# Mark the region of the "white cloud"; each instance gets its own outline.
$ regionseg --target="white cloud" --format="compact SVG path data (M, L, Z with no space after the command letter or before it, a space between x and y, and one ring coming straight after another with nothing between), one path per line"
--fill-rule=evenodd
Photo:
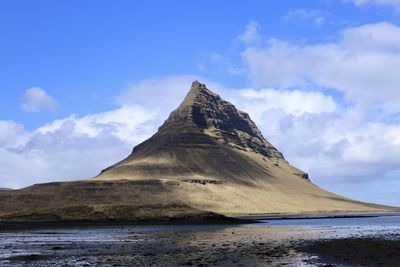
M153 129L153 127L146 124L156 116L156 113L149 109L145 109L140 106L123 106L118 109L79 117L72 115L67 118L51 122L37 129L36 133L45 135L54 133L65 127L69 127L68 133L75 137L85 136L91 138L96 138L105 134L106 130L108 135L110 135L126 143L136 143L148 136L148 131Z
M346 1L351 1L357 6L371 5L386 6L390 6L394 7L397 11L400 11L400 0L348 0Z
M10 121L0 121L0 179L0 186L5 187L17 187L27 186L34 183L58 180L72 180L92 177L98 174L100 170L126 157L130 152L133 146L144 140L155 132L157 125L152 121L156 115L152 110L137 106L123 106L118 109L79 117L73 114L67 118L51 122L31 132L26 131L22 126Z
M25 134L23 125L17 124L16 122L12 121L1 121L0 119L0 147L12 146L16 146L21 142L25 140L27 136Z
M28 112L37 112L41 110L42 109L46 109L51 111L55 111L58 109L58 105L55 99L51 96L44 90L38 87L33 87L28 89L27 89L24 94L24 101L21 105L22 109Z
M295 117L303 115L305 113L317 114L324 113L330 113L336 111L336 104L332 97L324 95L318 92L305 92L297 90L258 89L249 88L245 89L225 89L215 90L218 92L226 99L234 103L238 103L239 108L250 113L253 119L262 125L262 117L264 112L278 110Z
M300 46L296 44L270 38L267 45L263 47L250 46L241 54L248 67L251 76L256 84L279 87L304 86L314 86L333 89L343 92L348 100L361 106L377 104L386 112L392 113L400 111L400 91L397 86L400 82L400 76L395 66L400 65L400 28L386 22L371 24L345 30L341 34L337 42Z
M329 190L366 201L382 201L387 204L400 205L399 188L397 188L397 194L391 193L392 198L382 200L382 196L386 196L386 191L393 191L390 185L397 181L400 177L400 145L399 141L400 123L392 125L354 120L351 115L351 110L345 112L314 109L314 112L291 113L286 103L281 107L270 108L267 104L263 110L262 105L252 105L252 101L243 97L236 100L239 108L245 109L249 113L261 130L264 136L281 151L290 163L308 172L312 181L324 187ZM305 94L303 99L307 102L318 100L309 95ZM379 182L383 190L378 194L374 187ZM327 100L322 97L315 107L322 106ZM397 171L397 175L388 175Z
M243 34L238 37L237 39L242 42L246 44L251 44L258 43L261 39L261 37L259 33L259 25L257 22L253 21L252 21L250 22L249 22Z
M292 10L288 12L288 13L284 18L285 21L294 21L299 20L308 21L312 22L315 26L320 27L322 27L326 20L325 16L329 14L320 10L319 10L297 9L296 10Z

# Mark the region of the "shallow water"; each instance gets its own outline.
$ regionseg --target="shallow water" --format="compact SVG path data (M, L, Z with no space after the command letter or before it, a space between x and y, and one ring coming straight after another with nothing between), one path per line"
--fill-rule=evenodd
M361 217L335 218L323 218L301 219L276 219L272 220L264 219L260 219L261 223L255 224L254 227L271 226L282 226L305 227L344 227L342 226L351 227L351 226L358 227L398 227L400 224L400 215L391 215L389 216L381 215L374 217Z
M11 231L0 233L0 266L87 266L91 265L106 266L160 266L191 265L240 266L279 266L284 264L291 266L319 266L304 260L308 255L296 252L294 248L308 240L323 239L350 238L378 236L387 239L400 240L400 215L356 218L280 219L261 219L260 223L244 225L168 225L120 226L89 228L66 228L23 231Z
M388 238L391 236L398 238L397 233L400 233L400 215L393 215L388 216L384 215L379 215L372 217L359 217L337 218L325 218L303 219L289 219L259 220L262 222L254 225L249 225L249 227L261 227L265 226L278 227L297 227L305 229L316 229L316 231L322 230L326 231L325 236L329 238L335 237L346 238L346 237L373 236L379 235ZM329 231L335 235L328 235ZM397 235L393 235L394 232Z

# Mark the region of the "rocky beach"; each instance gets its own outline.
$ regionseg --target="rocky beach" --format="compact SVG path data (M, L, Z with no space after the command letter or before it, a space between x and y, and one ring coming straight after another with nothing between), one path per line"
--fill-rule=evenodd
M400 229L399 224L400 216L380 216L372 217L289 220L262 220L258 223L225 225L212 224L194 225L157 225L115 226L35 229L31 230L3 230L0 234L0 266L175 266L395 266L400 260Z

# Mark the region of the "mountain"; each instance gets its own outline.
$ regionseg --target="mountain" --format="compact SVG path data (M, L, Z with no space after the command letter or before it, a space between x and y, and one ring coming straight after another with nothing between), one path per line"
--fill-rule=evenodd
M81 181L40 184L19 190L0 192L0 219L75 220L161 220L176 218L220 218L218 214L305 213L378 211L395 210L395 208L356 201L325 191L312 183L306 173L290 165L276 148L266 140L248 114L239 110L197 81L194 81L188 94L178 108L172 112L164 123L152 137L135 147L127 158L105 169L96 177Z
M152 137L135 147L128 157L101 172L94 180L117 180L121 179L173 181L178 184L177 196L184 197L184 201L195 207L225 213L249 213L304 212L360 210L371 209L370 205L350 200L318 188L308 179L308 174L290 165L276 148L266 140L248 114L239 110L232 104L224 100L218 95L206 88L204 84L194 81L189 92L178 108L172 112L164 123Z
M132 154L120 162L104 170L96 179L152 179L156 178L165 179L217 181L221 183L228 182L249 185L256 181L270 176L265 164L260 164L253 160L251 156L257 156L272 165L283 165L290 167L290 171L300 177L307 178L307 174L289 166L281 153L266 140L248 114L238 110L230 103L221 99L218 95L207 89L204 84L195 81L186 97L180 106L174 111L170 115L154 136L134 148Z

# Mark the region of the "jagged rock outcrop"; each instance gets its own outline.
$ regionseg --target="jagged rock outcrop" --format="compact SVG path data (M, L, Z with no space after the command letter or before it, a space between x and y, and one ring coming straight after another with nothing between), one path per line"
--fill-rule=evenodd
M255 124L250 118L248 114L235 108L234 105L224 100L218 95L207 89L205 85L198 82L194 81L189 92L184 100L178 108L172 112L166 121L159 129L159 132L169 128L193 125L199 129L203 129L205 133L213 137L221 143L240 149L248 150L253 152L258 153L270 158L283 159L283 155L273 146L269 142L265 140L261 133Z

